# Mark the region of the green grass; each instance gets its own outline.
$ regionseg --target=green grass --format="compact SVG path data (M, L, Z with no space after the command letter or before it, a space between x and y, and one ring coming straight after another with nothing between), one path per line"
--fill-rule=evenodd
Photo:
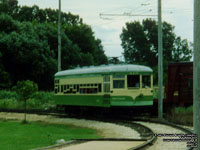
M91 129L85 128L80 128L72 126L60 125L55 125L47 124L39 122L35 122L26 124L23 124L19 122L13 122L0 120L0 149L3 150L24 150L41 147L52 145L56 144L56 140L61 139L65 139L65 141L72 139L97 138L101 137L99 136L98 136L96 131Z
M191 107L176 107L174 111L176 111L174 112L178 114L179 113L184 114L193 113L193 106L189 106Z
M193 124L193 106L189 106L191 107L175 107L168 116L169 117L167 117L169 121L179 124L192 126Z

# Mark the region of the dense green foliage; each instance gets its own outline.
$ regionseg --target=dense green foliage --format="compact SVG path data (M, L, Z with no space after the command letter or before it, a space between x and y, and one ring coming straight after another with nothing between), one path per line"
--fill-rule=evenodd
M167 118L170 121L174 123L179 124L193 126L193 106L188 106L190 107L176 107L172 108L170 113L168 113Z
M54 94L52 93L54 92L35 92L35 93L31 95L31 96L28 100L26 105L28 110L47 110L56 109L56 105L53 103L52 99ZM24 105L23 101L19 101L20 96L14 91L7 91L4 90L0 91L0 109L6 109L10 110L13 109L22 110L24 109Z
M36 84L33 82L29 80L25 80L27 81L18 81L16 87L14 87L14 88L19 96L19 100L26 101L30 98L31 98L31 97L34 93L38 91L38 87L37 84Z
M48 90L53 89L53 77L57 70L57 48L58 50L57 17L58 11L51 9L41 9L37 6L27 7L29 6L18 6L17 0L0 0L0 77L0 89L7 89L14 85L21 80L32 80L38 84L39 89ZM62 70L73 68L78 66L107 64L107 58L104 53L103 47L100 40L95 38L94 33L89 25L84 24L79 16L62 12L62 26L61 30L62 48Z
M5 150L24 150L48 146L56 144L56 140L61 139L65 139L63 140L67 141L71 139L74 139L79 138L77 139L92 138L99 138L99 137L94 130L85 128L80 128L72 126L62 125L53 125L42 123L36 123L22 124L18 122L14 122L0 121L0 149Z
M125 60L128 63L134 63L143 64L152 67L154 71L155 81L157 80L157 75L158 53L158 26L156 21L151 19L147 19L142 21L142 24L138 21L130 22L131 23L126 23L126 26L124 27L120 36L122 41L122 46L124 50L124 54ZM167 67L169 62L189 61L192 57L192 48L191 43L189 43L186 39L182 40L181 38L176 36L174 32L174 26L166 22L163 22L163 53L164 75L164 79L166 80Z

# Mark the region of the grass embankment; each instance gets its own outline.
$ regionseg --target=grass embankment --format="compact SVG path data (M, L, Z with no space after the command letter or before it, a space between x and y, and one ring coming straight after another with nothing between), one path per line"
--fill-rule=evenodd
M171 114L167 116L168 120L175 123L185 125L192 126L193 124L193 106L191 106L186 108L184 107L176 107L173 109L172 110Z
M168 113L167 111L166 118L167 120L174 123L184 125L192 126L193 124L193 106L189 106L191 107L178 107L172 108ZM156 99L158 99L158 87L156 86L154 86L153 94L153 98ZM163 99L167 98L166 97L164 90L164 86L163 88L163 97L164 95Z
M47 146L56 144L56 140L60 139L64 139L65 141L78 138L78 139L91 138L97 138L101 137L97 135L96 131L91 129L85 128L80 128L72 126L60 125L53 125L39 122L35 122L26 124L23 124L19 122L10 121L6 121L0 120L0 149L3 150L24 150Z
M32 110L37 109L42 110L46 110L55 109L56 106L55 105L52 100L54 93L52 92L47 92L39 91L41 92L36 92L29 100L28 98L27 105L27 109ZM14 109L23 110L24 108L24 102L19 100L19 95L14 91L7 91L3 90L1 91L0 92L0 109Z

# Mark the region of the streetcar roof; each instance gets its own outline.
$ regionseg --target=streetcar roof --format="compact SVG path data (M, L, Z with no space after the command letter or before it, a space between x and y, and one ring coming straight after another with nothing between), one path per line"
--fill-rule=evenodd
M56 73L55 76L56 77L62 76L73 75L90 74L96 74L100 73L104 74L113 73L123 73L130 72L145 73L149 73L153 72L151 68L146 66L141 65L125 64L116 65L112 64L113 65L108 65L94 66L78 68L67 70L61 71Z

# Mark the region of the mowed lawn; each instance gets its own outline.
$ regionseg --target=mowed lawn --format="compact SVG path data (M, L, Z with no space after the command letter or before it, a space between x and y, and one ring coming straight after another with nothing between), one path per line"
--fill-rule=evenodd
M9 121L0 121L0 150L26 150L34 148L42 147L56 144L56 140L60 139L64 139L66 141L71 139L98 138L101 136L98 136L96 131L91 129L85 128L81 128L72 126L62 125L57 125L47 124L40 122L33 122L26 124L22 124L21 122Z

